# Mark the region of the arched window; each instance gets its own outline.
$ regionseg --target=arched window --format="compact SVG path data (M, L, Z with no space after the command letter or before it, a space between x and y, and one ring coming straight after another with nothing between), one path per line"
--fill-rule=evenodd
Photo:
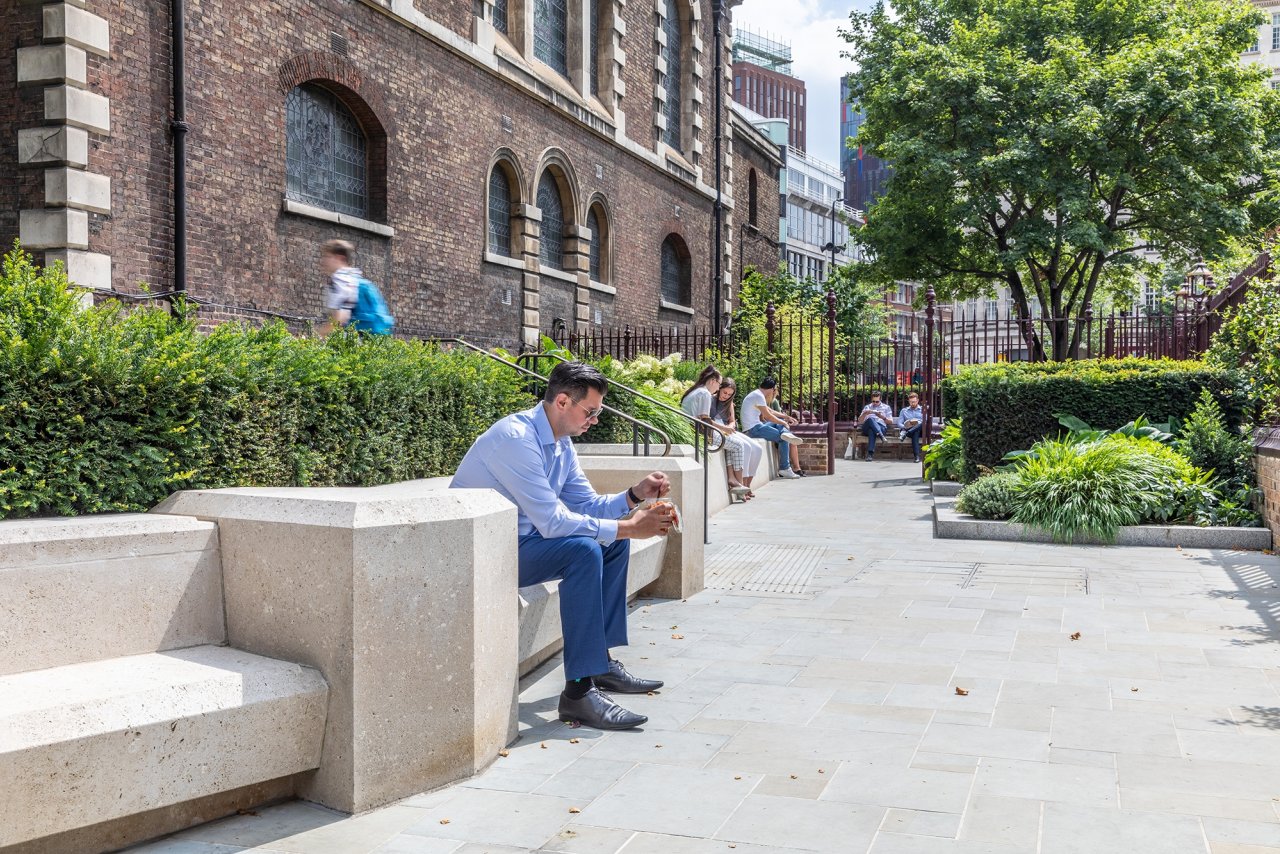
M505 34L509 34L508 23L508 0L494 0L493 7L493 25L496 30Z
M603 284L608 282L609 276L607 251L608 241L608 230L607 217L601 205L597 203L592 205L588 213L586 224L592 233L589 249L589 272L590 280Z
M671 234L664 241L661 252L661 269L662 299L667 302L689 307L691 303L691 260L687 246L678 235Z
M677 150L682 150L682 93L683 57L683 28L676 0L664 0L665 14L663 25L666 41L661 54L665 61L664 87L666 92L666 100L664 106L666 125L664 140L668 145Z
M751 169L749 174L748 189L748 224L753 227L758 225L758 181L756 169Z
M368 142L365 132L349 108L328 90L308 83L291 89L286 97L287 197L295 201L362 218L369 217Z
M567 76L568 72L567 39L568 23L567 0L534 0L534 56L561 74Z
M510 176L501 164L495 164L489 178L488 201L488 251L495 254L508 257L512 256L511 201L513 194Z
M537 196L537 204L541 212L540 264L559 270L563 269L564 243L564 207L559 187L554 176L548 170L543 173L538 185Z

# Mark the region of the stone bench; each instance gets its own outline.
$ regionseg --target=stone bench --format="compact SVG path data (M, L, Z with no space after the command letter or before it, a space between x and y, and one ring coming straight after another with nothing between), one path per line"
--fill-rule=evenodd
M231 793L252 790L259 801L293 794L295 777L319 766L328 688L317 670L226 647L218 532L214 524L184 517L146 514L117 514L68 519L0 521L0 598L6 613L0 628L0 778L9 783L0 802L0 847L7 852L51 852L112 849L226 811L212 802Z

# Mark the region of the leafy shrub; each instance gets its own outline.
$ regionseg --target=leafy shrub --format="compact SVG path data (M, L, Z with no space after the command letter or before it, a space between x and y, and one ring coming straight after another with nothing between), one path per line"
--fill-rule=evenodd
M17 249L4 258L0 289L0 518L148 509L176 489L236 486L369 485L452 473L475 437L501 416L532 403L516 373L476 353L443 351L431 344L341 333L323 340L294 338L279 324L256 329L224 324L205 336L191 322L152 308L127 311L114 302L85 310L59 267L41 269Z
M982 477L965 486L957 497L956 507L960 512L967 513L980 519L997 520L1007 519L1013 515L1018 498L1019 477L1012 472L997 472Z
M1237 488L1254 486L1253 448L1250 440L1227 429L1220 406L1210 393L1202 391L1197 405L1179 432L1178 447L1195 465L1214 472L1224 482Z
M924 458L925 463L924 474L926 479L957 481L962 480L964 469L964 450L962 442L962 420L958 418L946 421L939 439L926 446Z
M1112 435L1092 441L1079 442L1069 439L1047 439L1033 445L1032 452L1016 460L1008 470L1016 480L1017 501L1012 519L1050 532L1056 540L1070 542L1081 536L1112 542L1120 527L1151 521L1168 522L1192 521L1203 507L1214 500L1211 477L1172 448L1153 439Z
M1221 328L1215 335L1205 359L1210 365L1241 370L1246 398L1252 415L1259 421L1270 423L1280 418L1280 290L1271 282L1258 281L1246 289L1243 302L1228 311ZM1234 428L1235 422L1228 416L1228 423Z
M963 418L964 479L972 479L980 466L993 467L1010 451L1028 448L1044 437L1059 435L1058 413L1074 416L1101 430L1114 430L1141 414L1154 421L1185 420L1196 406L1201 390L1208 389L1221 406L1228 426L1234 429L1241 421L1247 401L1239 388L1240 378L1235 371L1198 362L1132 359L998 364L967 366L943 380L944 412Z

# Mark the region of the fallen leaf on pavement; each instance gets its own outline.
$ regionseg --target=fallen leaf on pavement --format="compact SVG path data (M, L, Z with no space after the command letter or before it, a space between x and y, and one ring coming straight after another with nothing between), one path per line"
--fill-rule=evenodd
M959 687L955 687L955 694L959 696L966 696L970 694L969 690Z
M672 634L670 638L678 640L684 639L684 636L681 634Z
M546 742L542 742L540 745L541 749L548 749L548 746Z
M572 814L576 814L581 812L581 809L575 806L569 808L568 812Z
M793 774L789 775L792 780L798 779L797 775Z
M580 743L580 739L578 738L571 738L568 743L575 744L576 744Z
M510 751L506 749L503 749L498 752L499 757L506 757L510 755Z
M1070 639L1074 641L1081 639L1081 632L1077 631L1070 635Z
M450 823L450 819L446 818L444 818L439 820L440 825L447 825Z

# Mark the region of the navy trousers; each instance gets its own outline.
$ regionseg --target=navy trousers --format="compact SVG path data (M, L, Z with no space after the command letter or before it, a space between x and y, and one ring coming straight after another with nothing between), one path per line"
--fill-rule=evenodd
M564 639L564 666L566 679L576 679L606 673L609 667L608 648L627 645L626 608L626 590L630 551L628 540L619 540L605 547L588 537L569 537L546 539L535 532L519 537L519 586L527 586L559 579L560 612Z

